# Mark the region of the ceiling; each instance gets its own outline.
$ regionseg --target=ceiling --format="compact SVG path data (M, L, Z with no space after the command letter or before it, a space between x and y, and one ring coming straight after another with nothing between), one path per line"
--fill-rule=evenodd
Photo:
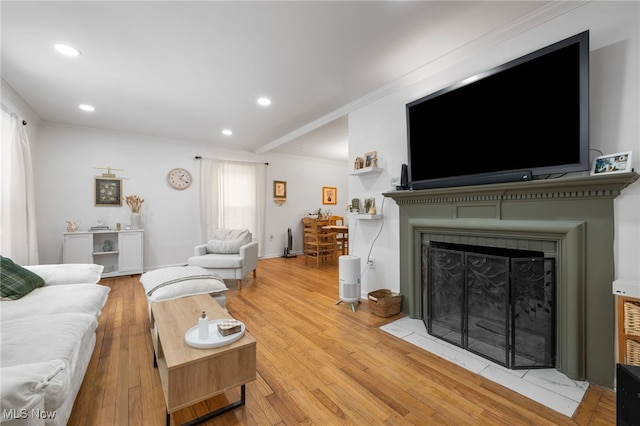
M415 1L283 1L137 1L94 2L90 1L5 1L1 1L1 76L44 121L146 134L182 141L203 141L215 148L240 150L255 153L275 152L334 160L347 161L347 114L391 84L425 65L538 8L547 2ZM73 58L65 57L53 50L53 44L62 42L78 48L83 55ZM256 99L265 95L273 101L269 107L258 106ZM92 114L77 109L82 102L96 106ZM220 133L225 127L234 131L230 137Z

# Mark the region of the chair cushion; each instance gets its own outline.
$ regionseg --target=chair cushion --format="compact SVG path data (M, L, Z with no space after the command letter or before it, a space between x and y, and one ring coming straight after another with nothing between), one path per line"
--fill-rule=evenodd
M156 301L172 299L185 296L209 293L220 293L228 290L222 279L219 275L198 266L181 266L179 267L169 267L147 272L141 275L140 281L144 288L148 299L151 301Z
M243 267L243 258L236 254L216 254L212 253L206 255L189 257L187 264L204 268L217 269L237 269Z
M11 259L0 256L0 281L2 284L0 287L0 295L3 300L16 300L22 298L36 288L44 286L44 281L42 277L14 263Z
M216 254L239 254L241 247L246 244L246 240L241 238L242 239L226 240L210 240L207 244L207 253Z

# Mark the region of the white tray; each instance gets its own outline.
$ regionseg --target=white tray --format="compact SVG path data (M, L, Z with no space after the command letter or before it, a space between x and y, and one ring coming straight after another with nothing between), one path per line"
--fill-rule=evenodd
M239 322L241 326L241 331L227 336L224 336L220 334L217 328L217 324L224 321L228 321L230 319L218 319L209 321L209 337L206 339L199 339L199 330L197 325L188 330L185 335L185 342L190 346L196 348L216 348L230 344L240 339L245 334L245 325L241 322Z

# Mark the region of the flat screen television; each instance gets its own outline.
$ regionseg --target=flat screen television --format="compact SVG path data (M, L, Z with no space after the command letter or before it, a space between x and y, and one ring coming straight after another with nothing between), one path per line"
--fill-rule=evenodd
M428 95L406 105L408 148L408 176L411 189L437 188L545 178L557 174L589 170L589 32L585 31Z

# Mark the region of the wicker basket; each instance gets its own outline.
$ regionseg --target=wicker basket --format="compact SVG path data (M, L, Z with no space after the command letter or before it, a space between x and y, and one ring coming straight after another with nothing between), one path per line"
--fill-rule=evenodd
M640 343L630 339L626 340L626 364L640 366Z
M624 333L628 335L636 336L640 336L640 303L626 301L624 304Z
M385 318L398 314L400 310L402 298L402 294L393 294L390 290L382 289L368 293L368 301L371 312L378 316Z

